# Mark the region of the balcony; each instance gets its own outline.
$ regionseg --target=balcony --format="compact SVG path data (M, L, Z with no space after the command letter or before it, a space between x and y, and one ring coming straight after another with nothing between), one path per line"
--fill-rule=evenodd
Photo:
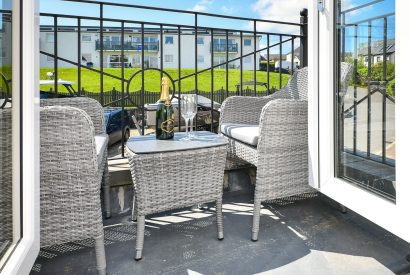
M304 9L300 23L280 22L284 27L281 33L256 31L256 25L269 20L251 19L255 27L255 32L238 28L234 30L197 26L198 16L213 17L210 13L157 9L162 12L171 12L173 20L180 13L193 17L195 24L143 21L137 14L135 20L102 16L113 7L119 8L117 3L87 1L86 5L100 12L101 17L42 13L41 17L54 17L54 42L70 44L57 25L69 16L78 26L70 27L78 36L71 52L55 43L52 51L48 48L40 50L41 56L53 59L52 67L42 67L40 125L40 188L41 248L30 275L96 274L98 267L105 266L98 271L104 274L236 274L405 274L410 272L410 245L382 228L309 186L307 103L307 83L313 78L307 76L307 15ZM388 110L394 109L394 88L386 85L387 81L375 83L366 78L360 82L357 60L348 59L354 55L347 51L340 67L346 65L355 72L342 73L334 97L344 102L336 107L341 110L340 121L347 125L340 155L347 178L363 177L378 184L367 188L382 191L386 200L395 200L395 156L392 147L371 149L369 131L363 132L363 124L394 122ZM168 145L158 148L141 142L136 148L140 155L131 150L132 143L141 140L155 140L157 104L163 76L171 79L172 105L175 111L174 134L182 136L187 127L181 106L183 96L194 93L198 99L194 123L197 137L193 141L176 139L164 141ZM110 30L132 40L132 34L174 36L168 47L159 47L159 42L141 42L95 41L95 49L98 53L84 59L101 60L102 67L84 65L88 60L81 60L81 25L90 20L106 25L113 22ZM263 51L269 56L274 50L281 56L287 53L293 60L297 51L301 69L295 70L291 61L288 70L261 69L253 62ZM243 45L243 34L254 35L253 39L266 39L266 43L254 43L238 56L238 43L211 44L211 52L195 41L194 36L223 36L225 31ZM1 130L9 133L0 146L4 172L12 171L10 157L12 139L10 123L1 123ZM10 119L10 78L2 75L4 84L0 94L0 121ZM376 127L377 139L394 144L394 130L390 127ZM128 3L122 6L132 15L136 10L157 11L155 7L134 6ZM193 153L184 147L178 152L174 147L201 144L202 148ZM219 192L217 198L200 200L211 192L206 183ZM0 235L0 255L11 242ZM218 138L227 142L212 152L212 144ZM141 213L147 203L155 204L150 213ZM44 240L53 237L63 239L44 246ZM238 20L237 16L213 15L218 18ZM121 56L121 51L142 52L139 54ZM96 235L83 236L96 228L102 229ZM116 51L108 59L102 51ZM12 192L10 188L0 193L0 198ZM214 138L209 139L200 136L205 131ZM65 0L82 6L84 1ZM285 31L295 26L300 33ZM142 258L135 252L143 246ZM140 151L157 149L153 154ZM8 199L10 213L14 210ZM101 30L94 26L97 36ZM42 215L51 217L45 222ZM378 70L386 73L386 66ZM4 173L2 180L12 173ZM223 237L219 235L223 223Z
M182 209L149 216L146 222L144 249L144 258L139 261L134 261L136 223L131 220L131 213L133 192L132 182L127 163L112 159L110 163L110 177L112 182L111 195L113 213L111 219L104 220L104 225L108 274L257 274L265 272L269 274L304 274L307 269L314 274L334 274L342 271L346 274L360 274L364 269L366 274L380 274L399 273L410 265L402 260L402 255L408 253L410 246L351 211L343 215L334 202L317 194L313 194L277 200L264 205L262 210L260 238L258 242L250 242L249 232L252 221L253 207L253 179L246 170L240 170L229 174L230 180L225 185L223 209L225 228L225 239L219 242L214 235L216 231L214 205L209 205L201 209L197 207ZM77 274L93 274L95 266L94 251L91 239L42 249L30 275ZM117 145L110 149L111 154L116 154Z
M141 51L144 46L144 51L153 52L158 52L159 50L159 42L145 42L144 45L140 42L125 42L124 45L124 50L127 51ZM104 41L103 46L103 50L106 51L121 51L121 43L118 41ZM101 44L98 39L95 43L95 50L100 52L101 48Z
M225 53L226 51L229 53L238 53L238 43L233 43L235 44L227 44L229 45L223 44L214 44L213 47L213 52L216 53ZM211 47L212 50L212 43L210 43Z

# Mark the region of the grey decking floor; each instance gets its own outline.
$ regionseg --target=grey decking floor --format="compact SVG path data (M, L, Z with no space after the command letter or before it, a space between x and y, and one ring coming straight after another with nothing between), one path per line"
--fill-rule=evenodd
M350 211L346 215L340 212L321 197L315 197L294 201L287 201L266 205L261 221L261 229L258 243L250 241L250 232L252 217L252 203L250 194L237 195L229 192L224 201L224 215L225 237L224 241L217 241L215 219L212 208L204 211L187 209L148 218L142 261L134 261L135 235L135 224L131 222L129 215L118 216L105 221L107 268L108 274L236 274L252 274L265 272L269 274L389 274L393 272L405 274L410 270L410 263L404 259L410 251L410 245ZM92 240L42 249L31 274L95 274L95 260Z

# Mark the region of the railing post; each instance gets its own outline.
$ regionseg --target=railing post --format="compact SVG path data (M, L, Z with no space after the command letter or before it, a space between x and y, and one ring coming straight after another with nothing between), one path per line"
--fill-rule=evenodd
M307 9L303 9L300 13L300 23L302 24L300 28L300 33L301 37L300 40L300 68L308 66L308 11Z

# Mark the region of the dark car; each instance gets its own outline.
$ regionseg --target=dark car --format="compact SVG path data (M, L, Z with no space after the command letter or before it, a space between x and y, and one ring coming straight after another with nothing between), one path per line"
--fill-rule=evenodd
M104 108L106 125L106 131L109 136L109 145L111 145L119 141L121 141L122 137L121 126L121 113L122 109L120 108ZM124 109L124 141L127 141L130 136L130 127L131 119L128 111Z

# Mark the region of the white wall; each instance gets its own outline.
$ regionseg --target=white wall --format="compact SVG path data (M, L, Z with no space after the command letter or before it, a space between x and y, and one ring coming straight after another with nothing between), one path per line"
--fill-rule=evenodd
M76 62L77 60L77 32L59 32L58 37L58 56ZM165 33L163 35L164 42L163 45L163 56L164 60L163 65L164 68L178 68L178 35ZM195 68L195 36L192 34L181 34L181 68ZM91 41L81 41L81 48L82 56L91 56L91 60L86 60L94 63L94 67L99 67L99 52L95 48L95 44L99 37L99 33L83 32L82 35L87 35L91 36ZM207 68L211 66L211 38L209 34L198 34L198 37L204 37L204 44L198 44L198 56L203 56L203 62L198 62L198 69ZM40 49L45 52L53 54L54 50L54 45L53 40L46 40L54 35L52 31L42 31L40 35ZM141 58L141 52L133 50L124 52L129 59L128 63L132 63L132 67L140 66ZM40 67L52 68L54 64L53 59L42 54L40 56ZM228 39L234 39L238 46L238 53L229 53L229 59L240 57L240 39L238 35L230 35ZM243 59L243 64L244 70L253 70L254 66L253 61L253 55ZM157 67L160 68L160 52L145 51L146 58L151 56L151 60L156 59ZM252 36L244 36L244 39L251 39L251 46L243 46L243 54L253 52L254 47L253 45L254 41ZM120 51L104 51L104 63L109 63L109 55L120 55ZM214 61L220 58L225 58L225 53L220 53L214 52ZM59 67L76 67L76 66L65 62L59 61ZM173 37L173 44L165 44L165 40L168 36ZM230 65L234 64L235 68L239 68L240 60L230 62ZM256 69L259 70L259 65L260 53L257 53L257 60ZM166 62L166 55L172 55L172 62ZM155 36L160 40L160 34L148 34L145 36ZM119 33L110 33L106 36L119 36ZM259 49L259 37L255 48ZM221 36L215 35L215 38L225 38L225 36ZM126 40L130 34L125 34ZM137 34L131 33L135 36Z

